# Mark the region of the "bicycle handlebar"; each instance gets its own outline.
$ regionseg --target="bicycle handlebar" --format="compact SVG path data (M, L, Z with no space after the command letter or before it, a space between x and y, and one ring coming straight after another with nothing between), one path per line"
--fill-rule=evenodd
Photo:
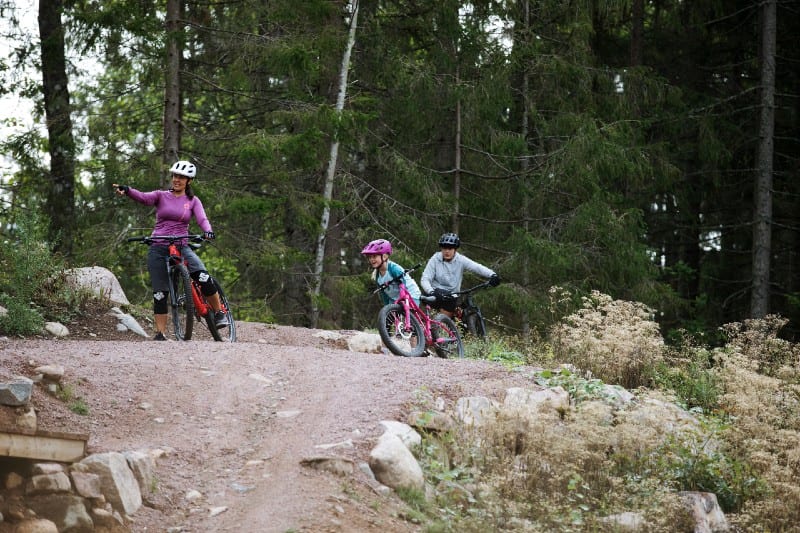
M489 280L484 282L479 284L473 287L456 292L452 292L452 296L456 297L466 295L478 290L485 288L491 287Z
M176 241L186 239L193 242L200 243L206 241L202 234L188 234L186 235L157 235L134 237L126 238L127 242L140 242L149 245L157 241L165 241L171 244Z

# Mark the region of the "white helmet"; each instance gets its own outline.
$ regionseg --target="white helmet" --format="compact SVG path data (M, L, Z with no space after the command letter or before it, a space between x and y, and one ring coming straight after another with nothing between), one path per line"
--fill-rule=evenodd
M174 163L169 169L170 173L175 174L181 175L190 178L195 178L196 174L196 169L195 165L188 161L181 160Z

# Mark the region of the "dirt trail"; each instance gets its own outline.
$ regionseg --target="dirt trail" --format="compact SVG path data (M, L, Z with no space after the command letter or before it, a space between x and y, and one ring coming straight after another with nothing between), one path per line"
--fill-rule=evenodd
M134 515L133 531L209 532L362 531L415 531L417 527L397 515L402 506L395 496L380 496L370 489L365 475L358 470L349 478L301 467L301 459L316 456L342 456L363 463L381 432L379 421L389 419L403 420L410 407L418 403L421 390L452 402L460 396L485 395L498 398L507 387L525 383L525 376L482 361L423 358L408 359L386 355L349 352L313 335L313 330L242 323L239 327L239 342L232 344L196 341L190 343L141 341L128 336L126 340L0 340L0 374L30 373L31 364L62 364L66 369L64 380L89 406L89 417L79 417L76 423L88 426L90 452L161 448L168 453L158 461L156 491L147 498L147 504ZM75 415L61 408L39 415L44 422L59 425L75 423ZM203 494L199 500L189 501L184 496L193 489ZM324 447L331 444L352 441L352 446ZM227 508L212 518L210 509Z

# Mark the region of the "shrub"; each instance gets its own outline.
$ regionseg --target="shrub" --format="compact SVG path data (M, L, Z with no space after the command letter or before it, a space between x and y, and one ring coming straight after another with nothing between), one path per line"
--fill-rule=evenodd
M52 287L55 275L63 267L45 243L46 223L43 216L30 212L24 212L19 216L14 239L7 239L0 248L0 293L3 305L7 307L8 314L0 318L0 329L8 334L26 335L39 332L44 322L42 304L50 299L49 296L55 292Z
M665 350L665 359L656 368L654 379L658 386L672 390L680 402L688 409L699 408L708 414L719 408L719 398L722 393L722 381L711 350L698 344L695 340L685 332L681 332L681 337L676 340L675 344Z
M664 342L657 323L652 320L653 311L641 303L618 300L594 290L589 297L583 297L583 307L552 328L550 336L557 356L589 373L589 377L596 377L607 383L619 384L628 389L650 384L652 380L651 370L663 357Z
M68 321L73 315L80 312L95 297L91 291L70 287L63 276L64 262L58 255L54 254L45 240L46 230L46 219L41 215L26 212L20 215L11 239L6 239L0 247L0 301L7 309L8 313L0 318L0 331L7 334L24 336L40 333L46 320Z

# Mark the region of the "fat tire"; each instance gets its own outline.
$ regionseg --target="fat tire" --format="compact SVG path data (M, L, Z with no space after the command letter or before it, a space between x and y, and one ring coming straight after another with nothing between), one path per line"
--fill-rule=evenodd
M221 336L216 325L216 320L215 313L209 304L205 300L206 308L206 314L203 318L208 328L211 335L215 341L223 341ZM203 297L204 301L205 299L204 295Z
M170 301L172 318L175 336L177 340L184 341L190 340L192 336L195 311L194 310L194 302L192 296L192 282L187 268L183 265L174 265L171 272L170 287L172 293L172 297Z
M467 326L467 330L473 335L479 338L484 339L486 338L486 332L485 321L482 315L476 312L472 312L466 316L465 322Z
M442 314L438 314L433 317L433 320L441 323L441 326L436 325L432 325L432 330L435 326L436 332L433 337L451 337L455 339L454 341L448 341L442 344L435 344L435 350L438 356L442 358L449 358L454 355L461 359L465 356L463 344L459 330L455 323L449 316Z
M399 304L388 304L381 309L378 316L378 326L379 334L383 342L390 351L396 355L407 357L421 357L425 351L425 336L423 327L412 314L410 320L411 332L405 332L405 308ZM403 329L404 334L397 333L398 324ZM416 337L416 344L412 345L412 341Z
M229 302L223 290L215 278L214 283L218 292L220 301L224 309L229 325L221 329L215 328L218 332L219 338L215 336L215 340L225 342L236 342L237 335L236 334L236 327Z

